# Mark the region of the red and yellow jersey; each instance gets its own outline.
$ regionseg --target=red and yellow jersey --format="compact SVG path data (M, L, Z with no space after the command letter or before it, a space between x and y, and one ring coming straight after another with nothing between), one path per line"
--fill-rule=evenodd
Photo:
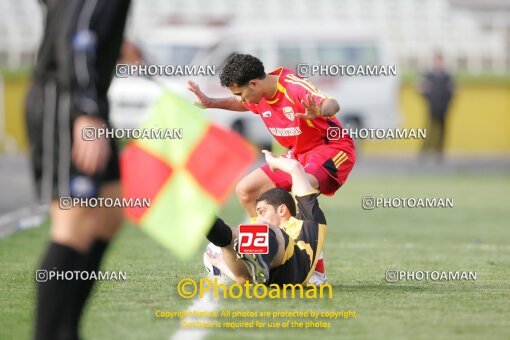
M339 144L350 149L353 149L353 141L348 135L338 140L327 140L327 129L331 127L337 127L342 128L341 124L336 117L326 118L317 118L310 120L295 117L296 113L305 113L306 111L301 101L305 99L306 95L311 94L313 99L319 104L329 96L322 93L306 80L297 76L293 71L281 67L268 74L278 76L277 89L271 99L263 98L258 104L242 102L247 109L259 115L262 119L270 132L281 145L289 149L296 155L303 153L318 145L327 144Z

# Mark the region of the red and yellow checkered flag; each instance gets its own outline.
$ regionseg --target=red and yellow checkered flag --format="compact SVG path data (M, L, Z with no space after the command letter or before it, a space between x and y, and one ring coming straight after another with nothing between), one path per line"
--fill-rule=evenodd
M255 159L256 150L235 132L225 130L208 122L198 108L173 93L167 92L158 100L143 127L147 129L183 128L183 139L139 139L128 144L121 156L121 178L124 196L128 198L150 199L150 208L127 208L125 212L129 219L140 225L143 230L182 259L191 257L203 241L205 234L238 180L248 169Z

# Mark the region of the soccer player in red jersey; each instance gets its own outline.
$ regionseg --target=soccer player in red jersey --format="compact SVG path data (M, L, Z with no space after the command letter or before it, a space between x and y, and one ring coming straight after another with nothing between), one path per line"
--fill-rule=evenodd
M220 75L221 86L229 88L234 96L227 98L211 98L205 95L196 83L188 82L189 90L196 95L201 105L207 108L219 108L234 111L250 111L259 115L274 138L283 146L289 150L288 156L297 159L303 166L312 186L325 195L333 195L345 182L354 165L356 157L353 140L347 135L340 134L341 124L334 116L340 109L338 101L322 93L306 80L299 77L292 71L281 67L266 74L262 62L256 57L245 54L234 54L227 61ZM292 186L291 176L282 171L271 171L267 164L243 178L236 187L237 196L251 217L255 217L256 198L262 193L274 187L278 187L290 191ZM316 269L319 275L318 282L325 281L323 260L320 260Z

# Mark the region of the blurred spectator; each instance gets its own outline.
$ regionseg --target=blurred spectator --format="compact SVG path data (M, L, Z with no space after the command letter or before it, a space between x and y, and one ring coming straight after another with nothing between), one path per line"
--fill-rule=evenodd
M450 103L454 93L454 84L451 76L444 66L443 54L437 52L434 56L432 69L426 72L423 77L420 86L420 92L425 98L428 104L429 118L427 137L424 141L422 152L422 156L426 156L432 154L436 156L439 161L443 159L444 144L446 128L446 120Z

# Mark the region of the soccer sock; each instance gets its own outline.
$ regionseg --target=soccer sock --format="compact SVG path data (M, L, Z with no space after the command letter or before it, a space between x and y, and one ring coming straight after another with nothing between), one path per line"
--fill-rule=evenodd
M315 271L321 273L321 274L325 274L324 261L323 257L323 253L322 251L319 255L319 258L315 268Z
M272 229L269 229L269 250L267 254L260 254L263 260L267 265L269 269L272 261L278 252L278 243L277 239L276 234Z
M53 278L49 278L50 271L57 271L61 273L74 270L81 259L82 255L71 247L53 242L51 242L48 248L38 271L36 319L35 332L35 339L55 339L60 322L64 313L65 305L66 301L71 298L76 287L76 281ZM41 274L46 272L45 276ZM42 282L45 277L46 281Z
M232 232L229 226L220 218L216 218L216 220L207 235L207 238L210 242L219 247L224 247L231 244L232 238Z
M79 280L78 285L74 294L67 302L66 307L66 312L61 323L60 330L58 336L59 339L78 339L79 323L84 307L95 283L95 280ZM86 271L90 273L94 272L98 273L101 261L108 246L109 242L97 239L92 246L81 262L79 270Z

